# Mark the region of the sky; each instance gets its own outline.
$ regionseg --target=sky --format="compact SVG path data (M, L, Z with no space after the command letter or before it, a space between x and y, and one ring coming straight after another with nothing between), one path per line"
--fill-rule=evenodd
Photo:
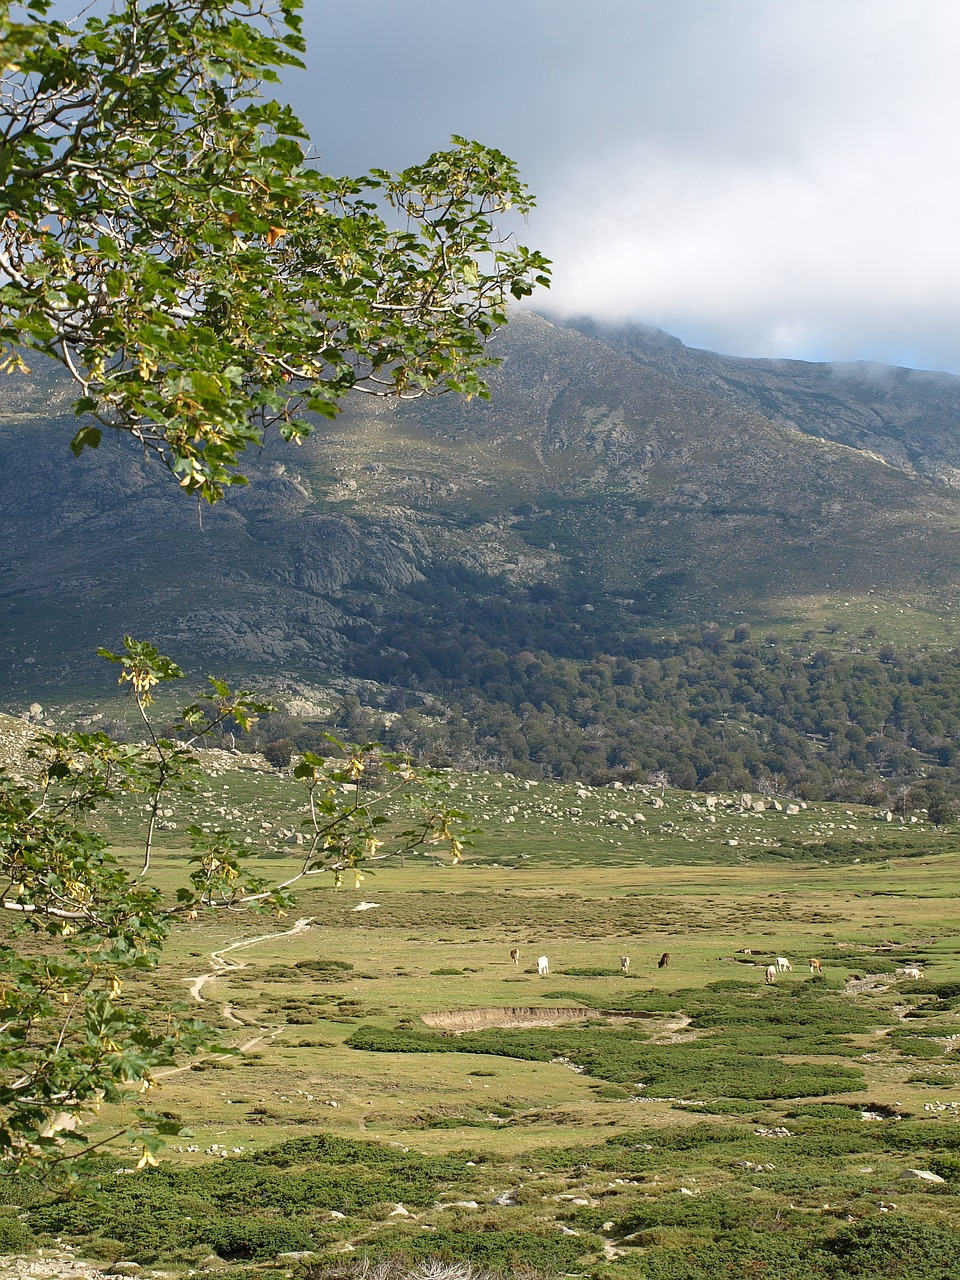
M954 0L592 0L305 0L308 69L285 74L284 92L303 118L329 172L346 173L417 163L457 133L498 148L514 158L538 202L520 238L554 259L554 288L532 300L539 311L659 325L689 344L732 354L824 360L870 360L960 373L960 5Z

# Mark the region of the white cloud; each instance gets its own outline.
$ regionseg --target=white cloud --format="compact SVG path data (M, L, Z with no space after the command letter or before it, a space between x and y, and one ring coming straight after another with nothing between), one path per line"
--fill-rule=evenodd
M554 256L556 277L549 308L655 322L689 340L732 352L824 358L868 358L960 369L960 7L952 0L600 0L588 8L578 0L487 0L482 9L438 0L358 0L349 6L309 0L310 76L291 84L316 140L340 170L409 163L456 131L479 137L515 156L540 199L526 238Z
M544 192L541 227L558 266L551 305L560 310L639 318L724 349L753 354L935 361L960 369L960 146L956 132L960 101L954 67L960 41L960 11L939 5L874 4L879 24L864 35L860 3L835 6L846 21L798 26L798 15L815 18L820 5L808 3L786 16L783 6L772 5L732 53L736 84L728 101L718 100L708 145L697 147L685 129L678 147L667 137L640 136L615 157L607 152L574 161ZM758 137L746 148L743 131L714 145L725 121L739 117L747 100L762 132L774 121L779 147ZM784 94L772 73L783 62L793 92Z

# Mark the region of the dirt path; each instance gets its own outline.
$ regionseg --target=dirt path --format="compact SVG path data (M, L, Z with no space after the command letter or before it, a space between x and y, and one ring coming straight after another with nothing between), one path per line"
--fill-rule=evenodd
M213 968L209 971L189 980L189 993L199 1003L205 1003L202 990L206 983L215 979L225 973L246 967L245 965L232 963L223 958L226 953L282 937L294 936L305 931L313 922L313 916L298 919L290 929L274 933L261 935L248 939L242 939L229 944L210 953L210 960ZM224 1005L221 1011L224 1017L235 1022L241 1022L233 1014L229 1005Z
M226 973L244 968L247 966L224 959L225 954L279 938L297 935L308 929L313 922L314 917L305 917L297 920L290 929L235 941L210 953L211 970L187 980L190 995L199 1004L207 1003L202 991L205 985ZM227 1021L238 1027L247 1027L258 1032L255 1036L233 1047L235 1052L246 1052L264 1041L273 1039L286 1029L286 1024L271 1027L251 1025L238 1016L228 1002L220 1007L220 1015ZM156 1078L165 1078L182 1073L190 1069L191 1063L155 1073ZM231 1055L223 1054L214 1056L225 1058Z

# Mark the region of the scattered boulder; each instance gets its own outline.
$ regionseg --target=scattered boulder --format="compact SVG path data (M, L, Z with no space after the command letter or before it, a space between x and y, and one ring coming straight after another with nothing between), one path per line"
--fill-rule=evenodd
M932 1184L945 1184L946 1180L942 1177L928 1170L912 1169L907 1169L900 1175L900 1179L916 1180Z

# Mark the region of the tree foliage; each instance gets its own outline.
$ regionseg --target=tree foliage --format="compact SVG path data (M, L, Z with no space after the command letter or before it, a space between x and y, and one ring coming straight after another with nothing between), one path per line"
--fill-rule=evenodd
M425 580L373 602L346 656L348 674L391 687L383 706L398 713L384 736L432 763L483 763L529 776L607 782L667 773L673 786L711 790L762 790L771 795L864 802L909 813L945 792L955 806L960 784L960 668L957 650L911 651L857 641L855 649L826 650L812 639L801 644L752 637L731 643L714 629L688 628L665 636L663 625L643 627L617 599L597 594L592 612L584 613L578 591L537 585L526 588L451 565L436 565ZM345 727L354 720L346 701L329 727ZM287 726L284 732L302 744L310 733Z
M147 643L126 639L123 652L103 655L121 666L121 681L130 684L144 726L145 744L118 744L102 733L44 733L33 749L33 776L22 783L0 774L0 1167L53 1170L92 1150L81 1127L103 1104L150 1092L156 1068L211 1045L210 1031L195 1019L173 1009L157 1020L125 999L124 982L132 974L156 967L168 932L177 921L242 908L282 912L290 906L292 885L325 871L339 884L347 874L362 880L366 863L424 845L446 848L457 862L463 849L462 814L444 807L437 777L372 744L350 747L331 738L327 757L306 753L294 770L304 785L303 842L299 868L280 885L258 873L247 848L228 832L191 827L193 871L171 901L148 882L157 812L172 791L193 790L201 775L193 747L229 720L248 727L270 706L213 678L208 694L184 707L170 739L153 730L149 710L156 685L181 678L181 670ZM99 807L130 792L143 796L145 819L142 855L137 867L120 862L91 824ZM177 1127L141 1106L134 1111L134 1128L110 1136L138 1144L141 1164L153 1163L163 1135ZM383 812L401 796L410 800L399 819ZM377 766L377 790L362 785L371 765Z
M505 304L548 282L545 258L499 234L492 220L512 209L524 214L533 203L512 162L500 152L464 139L395 175L379 169L361 178L334 178L319 171L302 126L291 110L263 92L285 67L301 65L300 0L121 0L91 7L81 27L50 17L50 0L0 1L0 338L7 370L25 368L24 355L36 351L63 363L82 389L74 452L98 445L105 426L129 434L164 462L184 489L214 502L228 485L244 480L236 469L242 452L272 426L294 441L308 434L307 412L332 418L349 390L401 397L441 390L484 395L485 339L506 319Z
M310 431L309 414L332 418L348 391L408 398L437 390L485 396L486 339L506 320L506 304L547 283L547 260L498 232L492 219L533 203L506 155L466 139L395 175L379 169L361 178L325 176L293 111L264 92L301 56L300 0L94 0L73 23L57 18L51 0L0 0L0 369L26 371L31 352L61 362L80 387L73 453L99 446L105 427L132 437L166 466L184 490L212 503L237 482L242 452L273 428L297 443ZM122 653L104 653L132 688L148 743L123 746L103 734L47 734L36 749L32 781L0 780L0 1161L34 1167L60 1166L84 1149L83 1120L100 1105L150 1087L155 1066L206 1044L206 1032L191 1019L151 1020L123 1003L124 974L155 965L173 920L215 910L285 908L291 883L326 869L338 880L367 861L426 842L444 844L459 858L458 817L439 805L426 777L374 744L305 753L294 771L305 785L305 852L300 871L284 885L271 885L244 863L246 851L229 832L194 831L194 870L172 904L148 884L154 832L166 793L195 785L190 743L237 724L246 729L267 707L213 679L208 696L184 708L171 736L155 732L148 713L154 687L183 673L147 643L128 640ZM135 871L121 864L89 824L99 805L129 790L146 796L143 859ZM396 831L381 808L416 785L423 797L419 811ZM150 1163L162 1122L142 1111L141 1163ZM375 760L377 789L361 786Z

